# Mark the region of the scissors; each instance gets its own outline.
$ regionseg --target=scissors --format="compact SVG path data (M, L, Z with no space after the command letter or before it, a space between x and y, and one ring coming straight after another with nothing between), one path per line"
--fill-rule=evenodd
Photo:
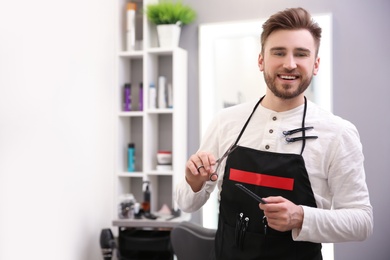
M234 142L223 155L218 159L216 161L217 166L216 167L214 173L213 172L210 176L210 181L216 181L218 178L218 173L217 173L222 161L231 153L238 147ZM216 176L216 178L214 179L211 177Z

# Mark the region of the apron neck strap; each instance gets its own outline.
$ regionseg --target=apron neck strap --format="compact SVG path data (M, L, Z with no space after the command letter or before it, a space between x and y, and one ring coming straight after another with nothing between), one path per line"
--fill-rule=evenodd
M305 133L305 122L307 107L307 100L305 96L304 97L304 108L302 122L302 146L300 154L301 156L303 152L305 147L306 142Z
M305 147L306 142L305 133L305 122L307 107L307 100L305 96L304 97L304 108L302 122L302 130L303 128L302 135L302 146L300 154L301 156L303 152ZM254 113L260 104L263 99L264 99L265 95L256 103L256 104L251 113L245 124L241 130L239 135L234 143L233 147L234 146L236 146L245 130L248 124Z
M247 126L248 125L251 118L259 105L264 98L266 96L264 95L256 104L251 113L245 124L241 130L240 133L233 146L236 146L241 137L245 130Z

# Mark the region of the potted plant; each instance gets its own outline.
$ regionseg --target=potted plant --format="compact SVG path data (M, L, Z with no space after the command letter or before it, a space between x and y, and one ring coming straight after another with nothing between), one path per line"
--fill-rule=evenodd
M181 26L188 24L194 21L196 17L196 12L192 8L187 5L184 5L181 0L175 2L171 0L161 0L160 2L152 4L147 4L145 12L148 20L157 26L157 30L159 42L160 47L177 47L180 38Z

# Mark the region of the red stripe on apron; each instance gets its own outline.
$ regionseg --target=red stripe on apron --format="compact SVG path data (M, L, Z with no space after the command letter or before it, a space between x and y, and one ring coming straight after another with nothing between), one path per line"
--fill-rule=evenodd
M290 178L274 176L263 174L239 170L231 168L230 171L230 175L229 179L231 180L249 184L265 187L275 188L293 191L294 179Z

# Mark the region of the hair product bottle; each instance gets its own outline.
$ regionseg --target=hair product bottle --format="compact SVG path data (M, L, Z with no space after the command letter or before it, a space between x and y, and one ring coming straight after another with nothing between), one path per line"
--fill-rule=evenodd
M143 85L142 81L139 85L139 110L142 111L143 111Z
M126 83L124 87L124 111L131 111L131 85L130 83Z
M146 187L144 191L144 197L142 205L142 207L144 211L144 212L148 213L150 212L151 194L149 188L149 181L144 181L145 184L146 182Z
M167 107L166 98L166 79L164 76L160 76L158 80L158 108L165 108Z
M151 109L155 109L156 107L156 89L154 83L151 83L149 87L149 108Z
M135 172L135 145L134 143L130 143L128 146L128 172Z
M167 89L167 100L168 108L173 108L173 90L172 85L173 84L169 83Z
M126 20L127 18L126 35L127 42L126 40L127 47L127 51L130 51L135 50L135 41L136 15L136 9L137 7L135 3L128 3L127 5Z

